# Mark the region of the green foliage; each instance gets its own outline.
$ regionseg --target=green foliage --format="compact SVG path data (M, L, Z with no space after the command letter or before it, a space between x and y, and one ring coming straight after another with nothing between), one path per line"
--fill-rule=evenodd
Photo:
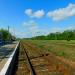
M37 36L30 39L38 39L38 40L42 39L42 40L46 39L46 36L42 36L44 35L40 36Z
M65 52L64 51L60 51L56 54L60 56L65 56Z
M15 37L11 35L11 32L10 34L8 30L0 29L0 39L3 39L1 40L7 41L15 38Z
M40 36L32 37L31 39L46 40L65 40L70 41L71 40L75 40L75 30L67 30L61 33L59 32L53 33L51 33L46 36Z
M43 45L38 45L38 47L43 48Z

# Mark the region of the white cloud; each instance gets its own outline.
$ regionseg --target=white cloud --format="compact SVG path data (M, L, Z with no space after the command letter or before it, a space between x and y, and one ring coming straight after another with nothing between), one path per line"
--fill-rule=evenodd
M53 19L54 20L59 20L64 19L68 17L75 16L75 4L70 3L67 7L63 8L60 8L53 11L49 11L47 14L47 16ZM34 11L31 9L26 9L25 12L25 14L32 18L41 18L46 14L44 10L43 9L32 12Z
M39 10L33 13L33 17L39 18L43 17L45 13L44 14L44 10Z
M32 16L32 9L27 9L26 11L25 9L25 14L29 16Z
M30 21L26 21L23 23L23 27L25 27L29 33L30 34L32 35L30 36L34 36L38 35L37 32L39 32L39 28L37 23L33 20L28 20Z
M47 16L52 18L54 20L59 20L64 19L71 16L75 16L75 4L70 4L65 8L63 8L57 9L53 11L49 11L47 14Z
M70 25L64 30L75 30L75 25Z
M53 33L58 32L62 32L63 30L63 28L58 27L54 27L50 29L50 32Z
M23 24L23 28L28 29L26 30L30 33L27 33L32 36L30 37L42 35L47 35L45 34L50 33L44 28L40 28L39 24L33 20L28 20L30 21L25 21Z
M18 38L24 38L31 37L31 33L30 32L26 32L24 29L22 30L15 29L15 30L11 28L10 27L10 32L12 35L17 37Z
M35 27L37 25L34 20L28 20L30 21L25 21L23 24L23 26L28 28L31 27Z
M26 9L25 12L25 14L32 18L42 18L45 14L44 10L38 10L34 12L33 13L32 9Z

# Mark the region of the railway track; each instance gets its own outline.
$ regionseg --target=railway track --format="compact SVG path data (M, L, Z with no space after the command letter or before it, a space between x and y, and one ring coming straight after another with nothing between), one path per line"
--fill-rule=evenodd
M30 73L30 75L36 75L35 70L34 70L31 62L26 50L23 44L21 45L23 46L26 57L29 67Z
M19 52L18 63L16 66L17 66L17 69L15 75L75 75L75 71L74 73L75 69L74 71L71 67L68 67L70 66L58 60L55 56L50 53L49 53L44 50L42 50L38 48L31 43L27 42L23 42L23 40L20 44L20 48Z

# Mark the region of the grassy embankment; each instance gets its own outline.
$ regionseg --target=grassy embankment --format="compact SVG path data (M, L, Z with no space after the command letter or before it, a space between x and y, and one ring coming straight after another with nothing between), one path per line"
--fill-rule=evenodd
M75 41L71 40L73 41L60 40L28 40L28 42L30 42L37 46L38 47L40 47L43 51L45 49L46 50L50 52L51 52L57 56L60 56L70 60L75 61Z

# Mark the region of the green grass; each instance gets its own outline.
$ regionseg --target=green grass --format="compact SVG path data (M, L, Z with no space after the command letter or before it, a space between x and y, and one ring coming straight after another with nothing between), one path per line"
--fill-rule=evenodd
M73 40L69 41L63 40L29 40L29 42L31 42L35 45L43 50L45 50L51 52L57 56L61 56L68 59L75 61L75 41Z

